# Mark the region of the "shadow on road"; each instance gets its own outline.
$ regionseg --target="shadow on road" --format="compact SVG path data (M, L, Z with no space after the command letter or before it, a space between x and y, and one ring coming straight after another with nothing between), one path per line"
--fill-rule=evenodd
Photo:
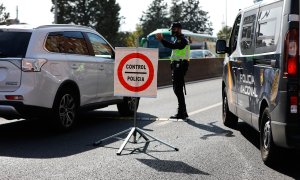
M243 122L239 122L236 128L233 129L240 131L241 134L250 142L258 149L260 148L259 136L259 132L257 131L249 125L247 123Z
M154 169L159 172L167 172L176 173L195 174L210 175L210 174L203 171L201 171L183 162L179 161L173 161L154 159L137 159L137 160L146 165Z
M216 125L215 126L216 121L214 122L209 123L208 125L197 123L196 121L189 119L187 122L188 124L200 129L210 132L211 132L211 134L207 134L201 137L201 139L205 139L204 140L210 137L217 136L234 137L233 132L229 130L224 129Z
M103 111L93 111L83 115L80 119L79 125L71 131L66 133L60 133L53 131L53 129L48 127L43 121L26 121L28 120L14 122L0 125L0 156L27 158L53 158L69 156L91 150L92 149L97 148L92 145L95 141L106 137L129 128L133 126L133 120L121 119L117 112ZM138 121L137 125L141 128L153 122L154 121ZM149 114L140 113L136 114L141 117L156 117Z
M300 179L300 173L298 163L299 165L300 159L300 151L298 150L284 149L280 149L280 151L278 159L274 164L269 166L271 168L276 171L296 179ZM253 128L251 126L244 122L239 122L237 127L236 130L240 131L241 134L259 150L260 150L260 143L259 132L258 132Z

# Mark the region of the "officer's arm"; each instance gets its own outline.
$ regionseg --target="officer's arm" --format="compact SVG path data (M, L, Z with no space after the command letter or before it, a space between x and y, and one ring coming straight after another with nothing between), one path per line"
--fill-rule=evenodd
M183 39L179 42L177 41L174 43L168 41L164 39L162 39L161 42L165 47L172 49L181 49L185 48L186 44L187 46L187 41L184 39Z

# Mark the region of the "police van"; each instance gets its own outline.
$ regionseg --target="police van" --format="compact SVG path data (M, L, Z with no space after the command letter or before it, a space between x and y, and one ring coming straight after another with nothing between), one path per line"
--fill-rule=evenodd
M278 154L280 147L291 148L300 148L300 116L299 101L300 93L299 88L300 82L299 73L299 0L274 0L272 1L264 1L242 10L238 14L234 23L229 42L227 45L225 40L218 40L216 46L216 52L219 54L227 53L224 60L222 88L223 98L223 123L228 126L233 126L237 124L239 118L247 123L260 132L260 147L262 159L266 165L277 159Z

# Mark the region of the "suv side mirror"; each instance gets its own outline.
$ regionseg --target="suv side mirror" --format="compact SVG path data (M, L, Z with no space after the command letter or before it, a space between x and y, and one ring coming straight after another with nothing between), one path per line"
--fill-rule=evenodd
M226 45L226 41L224 40L217 40L216 45L216 53L219 54L223 54L228 53L228 47Z
M112 51L111 59L115 59L115 51Z

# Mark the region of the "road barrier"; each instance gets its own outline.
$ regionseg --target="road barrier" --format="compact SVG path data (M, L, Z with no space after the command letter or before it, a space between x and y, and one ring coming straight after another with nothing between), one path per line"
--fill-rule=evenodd
M223 66L223 58L205 58L203 59L192 59L190 60L189 69L185 77L185 81L188 82L206 79L209 78L220 77L222 76ZM162 86L171 85L172 83L171 76L170 61L168 60L159 60L158 63L158 87Z

